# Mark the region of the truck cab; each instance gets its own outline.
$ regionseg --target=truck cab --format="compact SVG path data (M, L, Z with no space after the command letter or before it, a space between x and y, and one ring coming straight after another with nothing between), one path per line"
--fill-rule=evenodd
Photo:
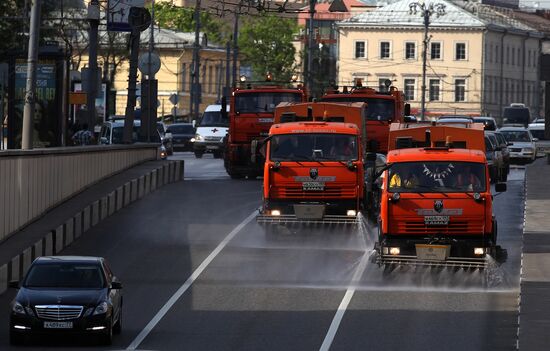
M410 140L405 143L402 126L393 126L399 137L391 137L386 168L382 174L382 189L380 202L379 231L376 247L379 263L408 263L419 265L474 267L486 267L486 255L497 256L497 222L493 214L493 203L488 166L484 146L483 126L473 126L469 129L445 126L427 125L410 132ZM499 183L494 186L497 192L506 191L506 185ZM423 132L426 136L421 141L419 132ZM441 145L439 137L444 137L445 142ZM459 140L454 146L453 138Z
M299 221L318 222L355 222L361 208L364 189L363 152L361 144L361 132L355 124L334 122L290 122L272 125L264 149L265 156L263 194L263 202L258 222L295 222Z

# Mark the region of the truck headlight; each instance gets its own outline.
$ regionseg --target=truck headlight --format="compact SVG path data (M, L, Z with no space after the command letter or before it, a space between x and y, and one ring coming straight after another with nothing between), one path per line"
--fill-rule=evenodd
M347 210L347 216L349 216L353 217L357 215L356 211L354 210Z
M390 247L389 250L389 254L392 255L399 255L400 253L400 248L398 247Z
M196 139L193 141L202 141L204 140L203 136L202 136L198 133L197 132L194 139Z
M485 249L483 248L474 248L474 255L480 256L484 254L485 253Z
M281 211L279 210L272 210L271 213L272 216L279 216L281 215Z

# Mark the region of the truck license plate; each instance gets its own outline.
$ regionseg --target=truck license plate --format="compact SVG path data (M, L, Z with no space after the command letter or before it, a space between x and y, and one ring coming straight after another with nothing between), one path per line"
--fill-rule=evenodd
M441 245L419 244L414 245L416 248L417 258L421 260L436 261L445 261L449 257L450 251L450 245Z
M303 182L303 190L306 191L323 191L325 186L325 183L321 182Z
M437 216L424 216L424 223L427 225L448 225L449 221L449 216L441 216L435 215Z
M73 322L59 322L45 321L44 324L44 328L51 329L69 329L73 328Z

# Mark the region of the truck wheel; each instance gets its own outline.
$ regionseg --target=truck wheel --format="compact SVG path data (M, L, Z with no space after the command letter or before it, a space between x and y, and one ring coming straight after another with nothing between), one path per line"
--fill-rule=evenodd
M196 158L202 158L203 156L203 152L201 152L195 151L194 153Z

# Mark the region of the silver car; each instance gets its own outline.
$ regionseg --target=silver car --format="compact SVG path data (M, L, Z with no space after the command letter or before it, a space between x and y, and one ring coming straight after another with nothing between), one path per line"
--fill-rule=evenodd
M533 137L529 130L523 127L502 127L499 131L503 134L507 141L513 143L509 148L511 161L527 162L528 163L533 162L536 158L536 143L537 139Z

